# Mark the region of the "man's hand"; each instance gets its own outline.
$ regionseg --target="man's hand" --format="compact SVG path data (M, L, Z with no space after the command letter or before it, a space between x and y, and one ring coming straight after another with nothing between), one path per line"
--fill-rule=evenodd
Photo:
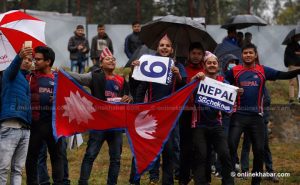
M82 50L84 48L82 44L78 45L77 48L78 50Z
M131 66L136 67L134 66L139 66L140 65L140 61L136 60L132 62L131 65Z
M120 102L129 103L133 101L132 97L127 95L124 95L121 100Z
M196 79L204 80L205 78L205 74L202 72L197 73L195 76L194 75L191 79L191 81L195 80Z
M244 89L242 88L240 88L236 91L241 95L244 93Z
M171 71L175 76L177 80L182 80L182 78L180 74L179 68L174 66L172 66L171 69Z
M20 58L22 58L22 59L26 56L31 55L31 57L33 53L33 49L30 47L24 47L26 48L22 48L19 54Z

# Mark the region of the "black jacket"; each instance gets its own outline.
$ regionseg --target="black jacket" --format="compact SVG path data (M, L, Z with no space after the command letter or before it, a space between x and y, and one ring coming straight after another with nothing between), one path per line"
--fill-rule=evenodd
M293 41L294 42L289 43L286 48L285 50L284 57L284 63L286 67L293 65L294 66L300 66L300 56L295 54L296 51L299 51L300 53L300 46L297 42Z
M105 75L103 71L101 70L94 70L96 71L92 72L92 78L90 86L89 86L91 90L91 94L97 98L102 100L106 101L105 93L106 81ZM124 82L124 86L118 96L121 97L125 95L129 95L129 88L128 84L125 79Z
M86 36L77 36L76 34L70 38L68 44L68 49L70 53L70 60L79 60L85 58L85 56L89 51L89 45L88 40L84 37ZM88 49L84 52L78 50L77 47L81 44Z

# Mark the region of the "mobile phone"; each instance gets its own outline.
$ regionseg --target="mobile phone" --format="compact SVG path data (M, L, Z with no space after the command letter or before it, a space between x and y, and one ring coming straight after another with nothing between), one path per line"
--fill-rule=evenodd
M32 41L25 41L24 43L24 47L30 47L31 49L32 45Z

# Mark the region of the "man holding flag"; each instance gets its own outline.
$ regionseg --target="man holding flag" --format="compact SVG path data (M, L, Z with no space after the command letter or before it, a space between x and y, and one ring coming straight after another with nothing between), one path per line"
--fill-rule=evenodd
M132 98L129 95L128 97L129 91L128 87L124 78L120 76L113 73L116 65L116 60L113 56L109 49L106 46L100 56L100 69L94 71L86 74L68 73L73 77L82 85L89 87L91 90L92 95L101 100L112 102L121 102L128 103L132 102ZM109 168L107 181L107 185L113 185L117 184L117 180L120 168L120 164L122 148L122 132L121 128L117 130L105 131L90 131L89 136L88 144L84 158L81 167L80 178L78 182L79 185L87 185L90 174L92 169L93 163L97 156L104 142L107 141L109 148L110 164Z
M165 85L159 83L149 82L141 82L137 88L136 93L135 102L140 103L144 102L145 96L148 90L148 102L151 102L159 100L174 93L176 89L177 89L185 84L186 74L183 65L179 63L174 65L171 69L174 76L169 84ZM162 170L162 184L174 184L173 175L173 157L174 159L173 152L173 138L176 133L172 133L165 145L162 154L163 163ZM173 49L172 42L166 34L159 42L157 49L157 56L168 57L172 57L173 53ZM154 184L158 183L159 179L160 156L154 163L150 172L150 184ZM134 160L133 160L130 178L130 184L139 184L139 180L134 180L135 171L134 168ZM134 61L132 65L139 65L139 61Z
M54 184L61 185L63 184L63 174L64 168L63 163L62 142L62 138L56 141L53 135L52 118L53 95L54 81L54 73L51 69L55 60L55 54L53 50L49 47L45 46L39 46L34 49L35 54L34 57L35 69L32 74L27 76L30 86L31 96L32 118L31 133L26 163L27 185L34 185L38 184L37 169L38 157L44 141L47 145L50 156L52 169L52 176Z

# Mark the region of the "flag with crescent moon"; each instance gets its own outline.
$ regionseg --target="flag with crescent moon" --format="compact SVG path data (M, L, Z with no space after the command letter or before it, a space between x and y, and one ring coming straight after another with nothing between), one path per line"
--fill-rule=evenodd
M71 136L78 133L82 133L91 130L108 130L123 129L125 130L131 147L130 147L135 158L137 175L140 175L148 169L162 151L164 145L168 139L184 107L190 96L194 91L199 82L195 81L187 85L178 91L167 97L155 102L138 104L129 104L109 102L102 101L94 97L90 94L64 71L58 71L55 81L54 95L53 118L52 126L55 138Z

